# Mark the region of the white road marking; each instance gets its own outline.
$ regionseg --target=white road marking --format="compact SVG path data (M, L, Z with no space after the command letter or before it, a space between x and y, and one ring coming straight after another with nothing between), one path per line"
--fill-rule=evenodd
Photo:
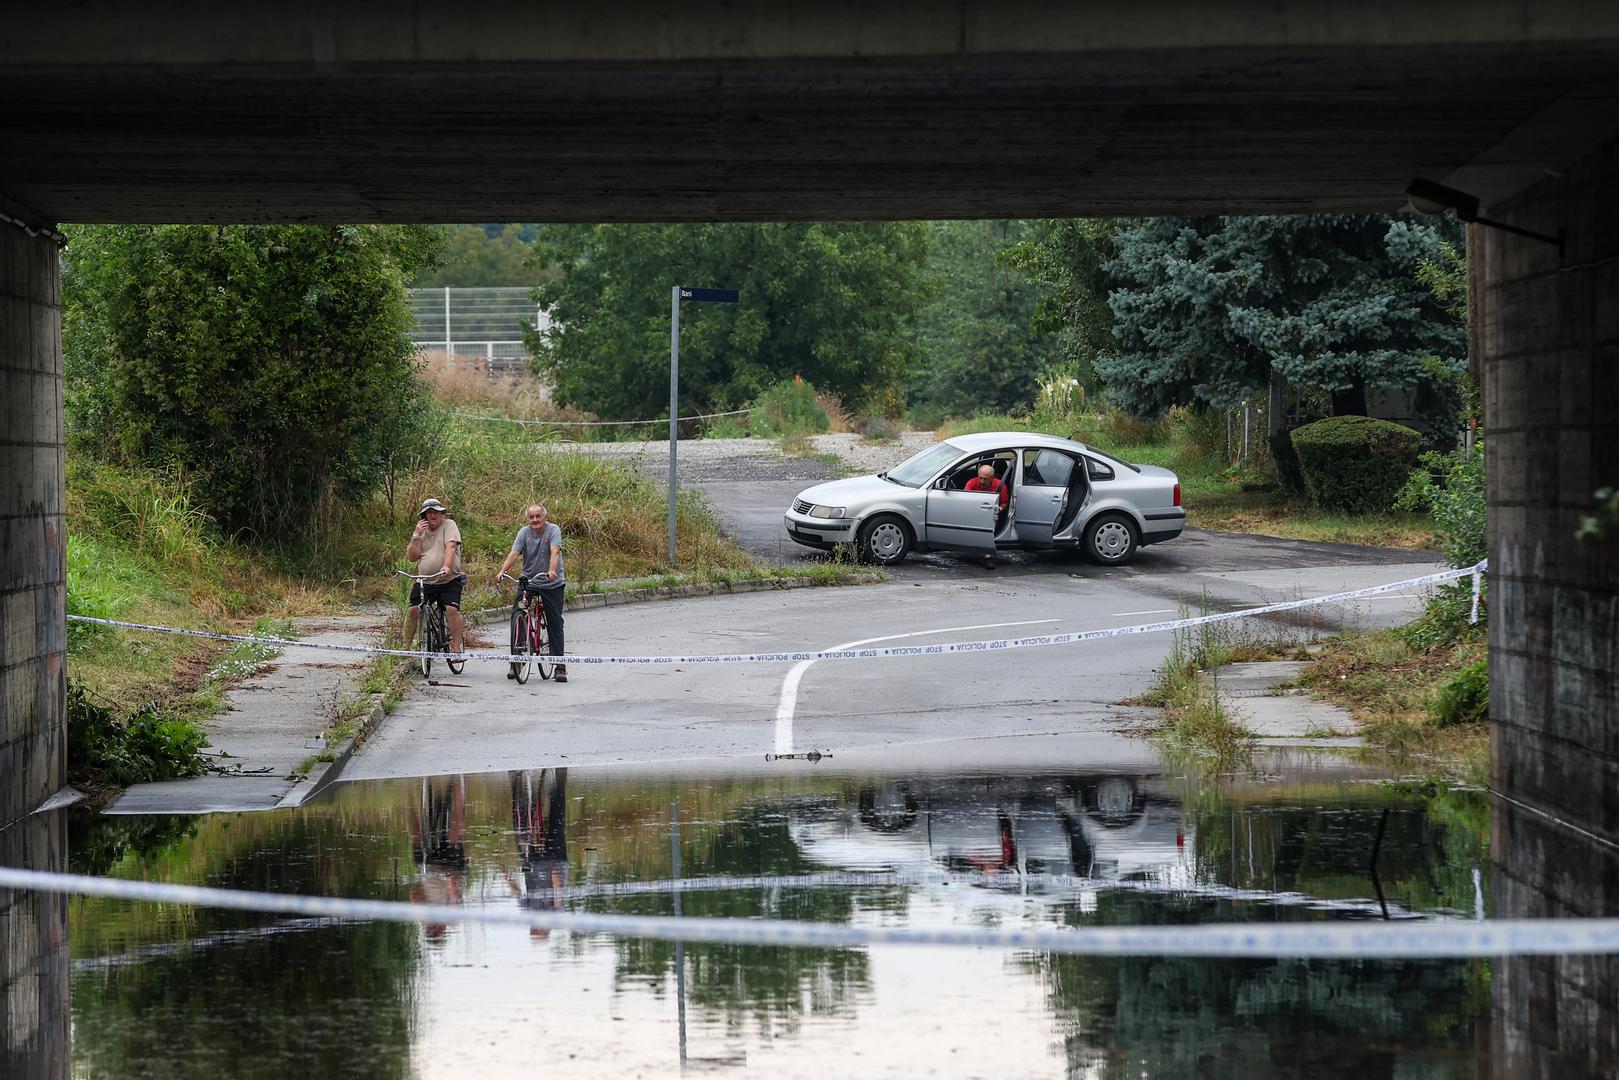
M793 722L799 685L804 674L816 661L807 659L795 665L785 677L780 694L776 716L775 754L793 754ZM1057 619L1043 619L948 627L862 639L837 645L823 651L838 651L875 643L928 635L983 629L1053 623L1061 621Z
M1151 609L1153 610L1113 613L1108 617L1120 617L1155 614L1166 613L1174 613L1180 609Z

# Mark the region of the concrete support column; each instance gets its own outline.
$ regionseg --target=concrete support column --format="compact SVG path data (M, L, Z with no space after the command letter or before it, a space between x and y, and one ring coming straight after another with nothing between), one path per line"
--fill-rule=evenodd
M63 400L58 259L56 245L44 236L32 237L15 226L0 223L0 829L25 815L65 783L65 497ZM27 216L0 202L12 216Z
M1475 340L1484 386L1489 503L1492 780L1499 793L1494 816L1497 916L1619 916L1619 659L1619 534L1593 540L1575 539L1597 488L1619 486L1619 198L1619 141L1509 201L1491 208L1491 216L1544 233L1565 232L1565 249L1475 226L1472 238ZM1610 1012L1619 990L1619 957L1519 959L1498 965L1492 986L1496 1075L1606 1075L1619 1048Z

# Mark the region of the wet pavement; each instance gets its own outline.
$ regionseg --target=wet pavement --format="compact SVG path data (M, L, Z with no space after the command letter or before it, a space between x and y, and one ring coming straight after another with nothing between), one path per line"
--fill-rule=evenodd
M1376 769L1346 754L1274 748L1231 775L1212 775L1138 740L1055 737L861 751L814 762L737 759L627 767L540 769L340 784L298 810L182 817L39 815L33 848L4 855L36 866L167 882L467 906L806 920L846 925L1023 927L1481 917L1492 910L1488 804L1482 794L1385 783ZM93 899L34 899L33 1056L9 1058L7 1076L667 1076L687 1071L739 1076L1238 1076L1467 1077L1487 1074L1491 1029L1490 966L1482 961L1356 962L1059 957L1031 951L891 946L837 949L664 943L502 926L413 925L284 918ZM27 952L13 936L8 967Z

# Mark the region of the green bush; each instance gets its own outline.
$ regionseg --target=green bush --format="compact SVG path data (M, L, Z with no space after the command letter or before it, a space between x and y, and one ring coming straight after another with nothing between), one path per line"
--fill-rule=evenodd
M1290 436L1310 500L1322 510L1353 513L1388 510L1418 460L1420 433L1404 426L1364 416L1345 415L1327 418L1295 429Z
M111 708L95 699L81 686L70 682L67 695L67 751L71 780L88 780L121 786L202 774L206 768L199 752L207 743L205 734L191 720L165 715L156 701L143 704L127 717L121 717Z
M1487 547L1485 470L1483 444L1479 439L1471 449L1460 447L1448 453L1428 452L1420 457L1420 467L1412 471L1395 503L1402 508L1432 514L1435 537L1453 567L1473 566L1485 557Z
M1457 672L1441 685L1438 696L1430 711L1435 724L1441 727L1484 721L1488 716L1489 694L1487 659L1480 659Z
M810 383L796 377L777 384L764 392L756 400L749 414L749 428L754 435L772 438L786 436L824 433L830 429L830 417L817 398L816 391Z

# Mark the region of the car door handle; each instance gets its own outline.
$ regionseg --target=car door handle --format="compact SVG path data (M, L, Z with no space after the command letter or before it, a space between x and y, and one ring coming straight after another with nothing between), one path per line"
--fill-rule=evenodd
M1058 504L1062 503L1064 500L1064 496L1060 495L1055 495L1051 497L1051 502Z
M993 502L980 503L980 508L988 510L991 509L995 509L997 504Z

